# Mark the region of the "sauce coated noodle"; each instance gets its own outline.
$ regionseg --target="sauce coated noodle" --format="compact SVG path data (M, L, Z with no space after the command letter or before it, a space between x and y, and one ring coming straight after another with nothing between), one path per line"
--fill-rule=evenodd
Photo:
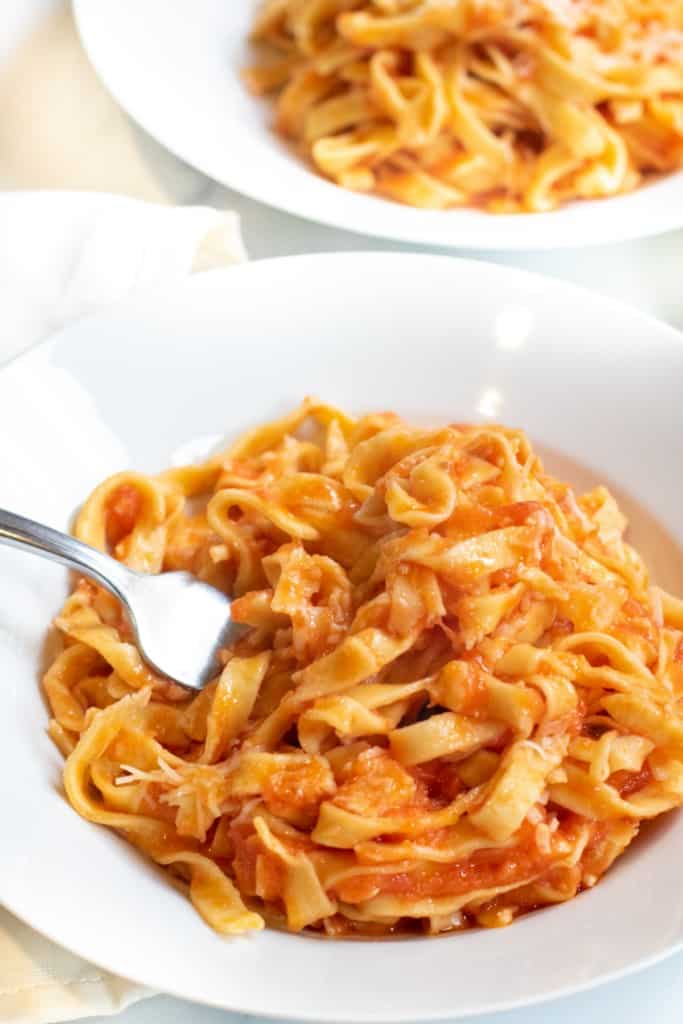
M683 602L650 585L645 565L623 538L626 523L609 491L600 486L576 499L570 487L547 475L523 432L492 425L414 429L389 412L355 418L309 399L290 415L252 431L206 463L147 476L125 471L101 484L82 507L75 534L142 572L186 569L234 595L234 618L248 627L234 647L223 652L221 672L203 693L193 696L149 671L142 661L115 599L81 579L56 620L64 645L43 681L52 712L51 734L66 756L64 779L69 800L81 816L114 829L187 884L192 904L213 928L228 935L262 927L265 917L335 935L383 935L408 927L434 933L475 925L500 926L531 908L567 900L596 882L637 834L639 824L683 803Z

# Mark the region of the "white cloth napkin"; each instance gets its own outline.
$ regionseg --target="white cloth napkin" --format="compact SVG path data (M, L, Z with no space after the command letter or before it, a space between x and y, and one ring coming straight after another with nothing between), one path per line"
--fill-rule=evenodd
M166 207L121 197L97 194L47 193L0 193L0 363L20 353L65 324L111 304L140 289L181 281L191 274L245 260L237 215L199 207ZM115 1012L152 993L145 988L111 975L58 947L17 920L0 906L0 1022L7 1024L40 1024Z
M183 280L189 274L245 260L237 215L208 208L192 207L174 208L121 197L87 193L0 193L0 300L2 312L0 331L0 363L14 356L68 322L122 299L133 290Z

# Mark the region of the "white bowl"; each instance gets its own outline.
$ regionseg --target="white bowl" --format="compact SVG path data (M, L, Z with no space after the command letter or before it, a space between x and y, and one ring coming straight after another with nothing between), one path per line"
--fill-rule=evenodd
M625 506L638 514L632 539L654 560L663 583L683 589L679 544L683 539L683 476L681 472L683 341L679 334L647 318L566 285L496 266L428 256L352 254L265 262L199 276L182 288L158 292L70 328L0 372L0 504L64 529L83 496L105 475L130 465L148 471L203 454L223 436L278 414L310 392L355 411L392 408L422 422L494 418L525 427L535 439L583 464L583 470L554 456L548 463L581 484L603 477L631 495ZM66 590L66 574L53 564L0 547L0 678L2 690L0 901L34 927L98 964L164 991L238 1011L316 1021L407 1021L448 1018L520 1005L588 987L654 961L683 946L683 888L679 882L683 816L671 814L632 847L598 886L570 903L528 915L504 930L477 931L440 938L346 943L267 931L238 940L222 940L207 928L183 895L118 837L78 818L60 795L61 759L44 733L47 717L37 684L48 623Z
M576 203L546 214L495 215L472 209L437 211L415 209L380 198L349 192L318 176L282 144L269 127L273 115L268 103L249 96L239 76L250 59L246 39L258 0L97 0L73 0L78 27L90 59L107 88L141 126L182 159L219 182L250 197L309 219L370 235L446 247L488 249L516 249L553 248L612 242L661 232L683 226L683 172L675 173L625 196Z

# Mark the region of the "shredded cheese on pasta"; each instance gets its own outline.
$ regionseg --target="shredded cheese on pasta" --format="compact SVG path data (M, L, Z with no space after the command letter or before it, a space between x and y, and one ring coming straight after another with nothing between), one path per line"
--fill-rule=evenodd
M266 0L256 20L252 37L265 53L259 63L245 72L246 83L258 94L275 94L276 127L320 173L345 188L377 194L412 206L439 209L476 204L492 212L547 211L569 200L610 196L631 190L647 176L683 167L683 0Z
M143 664L117 601L93 583L81 579L56 621L64 646L43 680L52 713L51 734L67 756L64 775L67 797L80 815L117 831L187 884L190 899L209 925L225 935L261 928L265 918L334 935L381 935L410 927L428 932L507 924L525 910L569 899L598 879L638 832L639 823L683 803L683 602L651 587L643 561L624 541L625 520L605 487L576 498L568 486L547 475L524 434L498 425L414 429L389 412L355 418L310 399L291 415L250 432L208 462L147 476L125 471L100 484L81 509L75 534L142 572L185 569L234 595L233 615L246 629L223 657L218 677L198 696L156 676Z

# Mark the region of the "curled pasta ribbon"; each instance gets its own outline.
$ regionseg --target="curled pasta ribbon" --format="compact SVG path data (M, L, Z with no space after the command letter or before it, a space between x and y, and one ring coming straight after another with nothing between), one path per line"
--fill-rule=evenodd
M336 907L324 890L309 856L303 852L292 853L272 833L263 819L256 817L254 821L254 827L264 846L277 857L284 867L283 896L289 923L294 930L300 930L313 922L333 915Z
M132 568L148 572L157 572L161 570L167 522L174 510L172 495L166 495L156 483L138 474L122 473L110 478L97 488L84 505L76 521L75 533L79 539L101 550L108 550L112 527L114 531L113 536L121 547L124 561Z
M627 522L605 487L576 497L569 486L548 476L523 432L496 425L416 429L386 411L355 418L311 398L291 413L250 432L204 463L146 477L129 471L104 482L82 508L79 534L148 573L183 568L226 589L242 631L221 654L214 681L196 695L151 674L134 644L119 604L99 588L81 579L54 622L62 642L43 680L51 711L50 734L65 757L64 783L69 802L82 817L118 832L186 885L189 899L209 926L226 935L257 930L270 919L332 935L381 935L419 924L428 933L507 924L529 909L561 902L594 885L637 834L639 823L683 804L683 601L652 586L642 558L623 540ZM263 19L288 55L299 44L360 87L364 73L346 39L334 57L325 50L331 19L344 17L347 32L402 33L423 5L381 0L369 25L363 5L334 0L298 4L297 43L291 37L289 0ZM396 66L385 34L374 87L387 110L428 127L436 113L432 62ZM477 66L512 88L514 53L499 54L484 26ZM436 3L429 17L429 33L448 34L454 5ZM458 86L469 106L478 88L465 61ZM573 69L549 62L545 74L569 77ZM564 101L557 91L541 100L551 111Z
M266 674L270 658L269 652L264 652L251 658L234 657L228 662L219 679L214 693L211 707L206 720L206 737L200 761L211 763L220 759L231 743L245 727L253 709L260 686Z
M299 661L309 661L337 645L350 625L352 608L351 584L346 574L336 562L323 555L308 555L301 546L291 545L280 548L279 552L264 560L264 568L273 587L270 607L272 612L282 616L291 622L294 651Z
M51 665L43 679L43 687L56 721L63 729L78 733L83 729L85 710L75 691L87 679L101 663L101 656L95 648L87 644L75 643L63 651Z
M176 848L169 851L164 823L151 816L107 810L88 794L88 781L92 768L105 753L120 728L129 728L139 719L148 695L144 693L124 700L110 709L99 712L85 731L77 747L67 760L64 777L67 794L74 807L89 820L121 830L137 845L163 865L187 865L190 869L190 896L196 908L212 927L226 935L264 927L260 916L246 910L233 883L209 858L203 855L190 843L188 850L176 843Z
M254 93L273 95L276 129L293 142L313 167L338 185L429 210L476 205L494 213L547 211L575 199L611 196L632 190L655 172L673 172L683 165L683 19L679 3L591 3L581 0L570 5L523 0L483 4L478 0L416 0L408 4L366 0L266 0L256 18L252 35L261 52L256 63L245 71L245 80Z
M188 866L190 874L189 896L195 908L208 925L220 934L231 936L261 930L264 926L263 918L258 914L247 909L243 904L233 883L220 869L210 857L190 852L162 855L157 862L164 866Z
M135 646L122 640L119 630L103 622L95 609L82 604L75 594L67 603L62 613L56 620L57 627L66 635L98 653L124 683L132 690L159 683L159 679L147 668ZM50 684L46 682L46 689Z
M433 526L448 519L454 510L457 498L455 485L446 468L436 465L430 460L426 460L413 469L405 483L396 477L388 478L385 497L388 513L394 521L412 527Z

